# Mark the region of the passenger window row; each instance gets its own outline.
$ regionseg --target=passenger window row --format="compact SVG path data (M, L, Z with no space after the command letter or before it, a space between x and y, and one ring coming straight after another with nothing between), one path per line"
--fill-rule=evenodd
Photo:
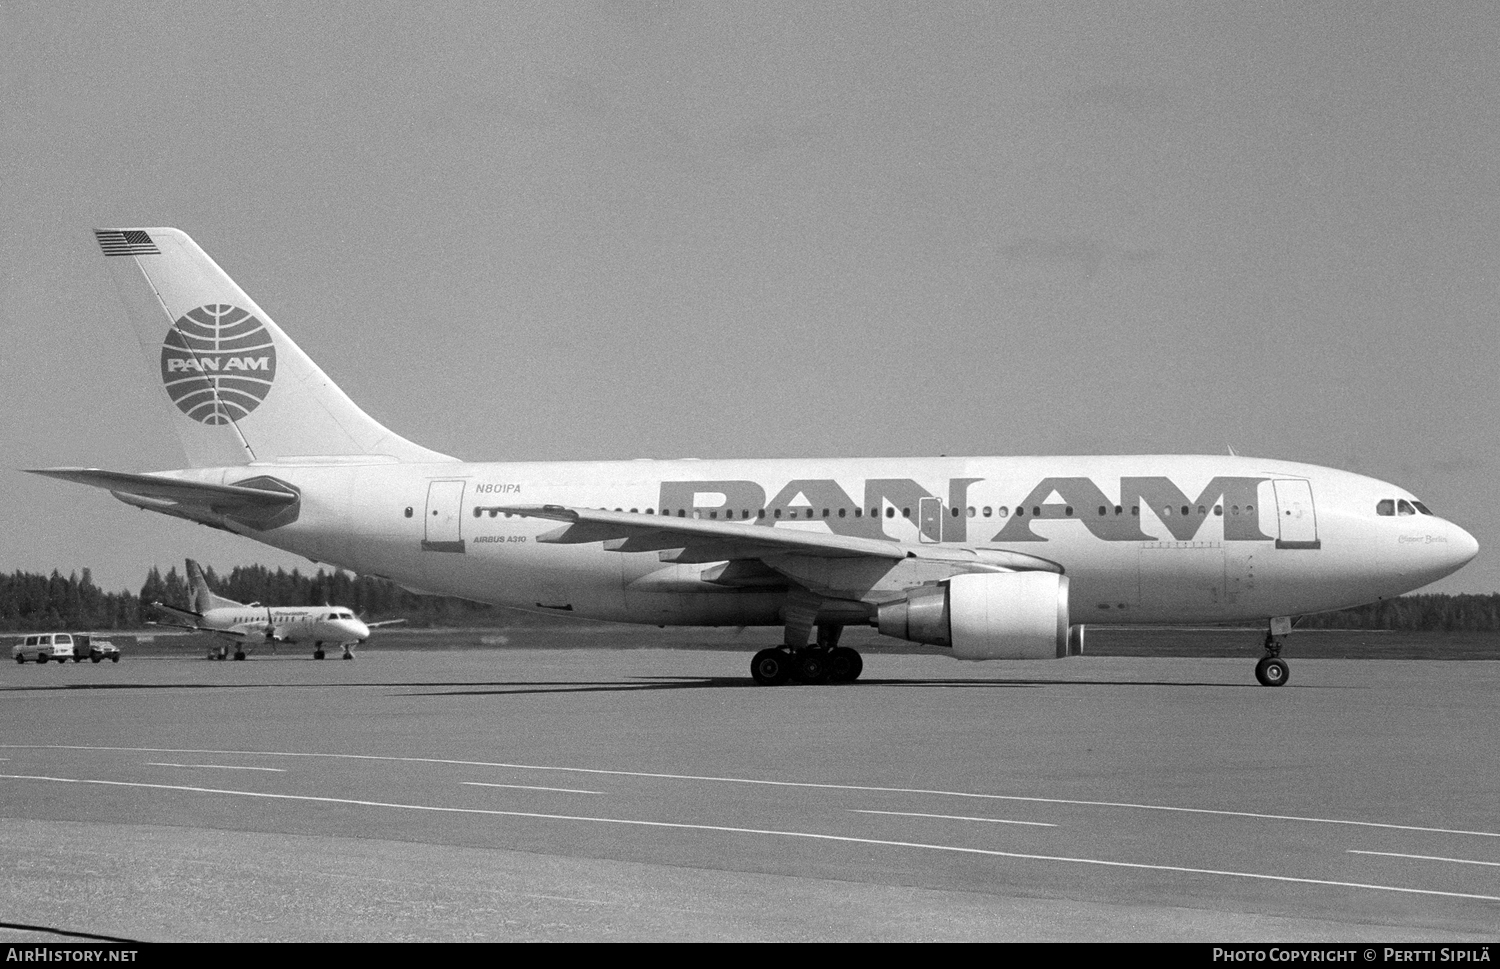
M1011 517L1011 509L1003 504L997 507L968 505L968 517ZM768 515L775 519L812 519L814 508L801 508L801 515L794 509L783 515L783 508L771 508ZM823 508L822 517L848 517L851 510L854 517L863 517L865 508ZM661 508L661 513L668 517L695 517L702 520L703 512L688 508ZM1166 517L1181 513L1185 518L1194 513L1193 505L1184 504L1179 509L1167 504L1160 508L1160 515ZM1124 505L1101 505L1097 509L1100 517L1125 513ZM1256 514L1256 504L1245 505L1244 510L1237 504L1230 506L1230 514ZM474 517L480 517L489 510L489 517L499 517L501 509L474 506ZM1389 499L1379 504L1379 514L1395 514L1394 505ZM723 520L735 520L735 509L723 508ZM713 508L707 512L709 519L717 521L721 508ZM1403 498L1401 514L1416 514ZM1074 517L1074 507L1064 504L1063 516ZM750 520L750 509L740 508L739 519ZM1140 504L1132 504L1130 510L1131 516L1140 517ZM1208 505L1199 504L1196 513L1208 517ZM1032 505L1031 517L1041 517L1041 505ZM1224 505L1218 504L1214 506L1214 515L1224 517ZM908 520L913 516L911 508L901 508L901 516ZM766 516L766 508L759 508L754 515L758 520ZM1027 508L1016 505L1017 517L1025 516ZM895 507L887 507L884 517L895 517ZM1414 501L1423 514L1431 514L1420 501ZM870 508L870 517L880 517L880 508ZM641 514L640 508L630 508L630 514ZM959 517L959 508L950 509L954 517ZM646 508L645 514L656 514L655 508ZM510 511L504 511L504 517L511 517ZM599 511L611 510L600 505ZM626 508L612 508L623 512Z
M1004 518L1010 513L1004 505L993 509L989 505L978 509L970 505L967 510L968 517L973 518L979 515L986 518L994 516ZM1097 508L1097 517L1108 517L1111 513L1111 506L1102 505ZM1180 509L1180 514L1185 517L1193 515L1193 506L1183 505ZM1163 506L1160 512L1163 517L1174 515L1174 509L1170 506ZM1207 506L1199 504L1196 508L1196 513L1202 517L1208 514ZM1120 516L1125 513L1122 505L1113 505L1112 515ZM1072 517L1076 514L1073 506L1064 506L1064 517ZM1212 511L1215 516L1223 516L1223 505L1214 505ZM1035 517L1041 517L1041 506L1032 506L1030 514ZM1130 507L1130 515L1139 518L1140 508L1137 504ZM1015 509L1016 516L1023 516L1027 514L1026 508L1022 506ZM1233 506L1232 513L1237 515L1241 513L1239 506ZM1247 505L1244 510L1247 514L1253 512L1253 506ZM957 516L956 508L953 515Z
M795 510L784 516L782 508L772 508L769 512L773 519L812 519L816 516L811 508L802 509L800 515ZM666 516L703 518L703 511L679 508L674 511L664 507L659 514ZM501 509L476 506L473 510L473 517L480 518L487 512L492 519L502 514ZM736 517L734 509L723 510L723 519L733 521ZM721 510L714 509L707 512L707 519L719 520ZM741 508L738 518L746 521L752 517L750 510ZM768 515L768 510L763 508L756 511L754 518L765 519ZM835 515L840 518L848 517L850 509L838 508ZM886 518L894 518L897 513L895 507L887 507L885 511ZM900 509L901 517L911 519L911 509L907 507ZM863 508L853 508L851 513L855 519L863 516ZM834 517L834 510L823 508L821 518ZM643 514L650 515L658 514L654 508L646 508ZM870 517L879 517L879 508L871 508ZM629 508L630 513L641 514L641 508ZM514 517L512 512L502 512L505 518ZM624 507L615 507L614 512L625 512ZM612 510L601 505L600 510Z
M1012 513L1007 506L968 506L967 517L1006 518ZM769 515L775 520L811 519L815 517L813 508L804 508L800 516L795 510L785 515L782 508L772 508ZM703 518L703 511L679 508L674 511L664 507L659 513L664 516ZM1163 518L1180 513L1184 518L1194 514L1193 506L1183 505L1176 509L1172 506L1164 506L1158 511ZM1123 515L1124 510L1122 505L1102 506L1097 507L1097 516ZM834 510L823 508L821 518L848 518L851 509L841 508ZM1400 502L1401 514L1415 514L1410 509L1413 504L1423 514L1432 514L1419 502L1408 503L1403 498ZM476 506L473 510L474 518L480 518L486 511L492 519L503 513L499 509ZM1391 500L1381 501L1377 510L1379 515L1393 515L1395 506ZM1230 510L1230 515L1254 514L1254 505L1234 506ZM1223 517L1225 507L1217 504L1212 507L1212 515ZM722 510L724 520L733 520L737 517L733 509ZM768 510L762 507L753 516L758 520L767 518ZM884 513L886 518L894 518L898 509L886 506ZM707 511L707 519L719 520L720 509ZM749 509L740 509L739 520L747 520L752 517ZM1208 515L1207 505L1196 505L1196 515ZM1073 506L1064 506L1064 515L1071 518L1076 514ZM911 508L900 508L901 517L911 520ZM1026 507L1018 506L1013 513L1019 517L1027 515ZM1140 517L1140 505L1131 505L1130 515ZM852 508L852 516L859 519L865 511L861 508ZM1040 505L1031 507L1032 517L1041 517ZM880 517L880 508L870 508L869 517ZM654 508L645 508L644 515L658 514ZM953 506L951 513L953 517L959 517L960 509ZM629 509L630 513L641 514L639 507ZM614 512L625 512L624 507L615 507ZM512 512L504 512L504 517L511 518ZM601 506L599 510L611 510Z

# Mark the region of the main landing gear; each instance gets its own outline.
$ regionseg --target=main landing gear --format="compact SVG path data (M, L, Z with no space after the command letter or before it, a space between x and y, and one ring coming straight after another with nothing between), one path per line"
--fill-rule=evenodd
M1289 678L1289 666L1280 656L1284 638L1292 631L1290 618L1281 617L1272 619L1264 641L1265 655L1257 664L1255 670L1256 679L1263 686L1284 686Z
M324 660L326 655L322 642L316 642L313 657L316 660ZM350 649L348 643L343 646L342 660L353 660L354 656Z
M861 655L855 649L836 645L842 630L841 626L819 625L816 645L798 647L784 646L760 650L752 659L751 676L758 685L780 685L787 682L840 684L854 682L862 672L863 664Z

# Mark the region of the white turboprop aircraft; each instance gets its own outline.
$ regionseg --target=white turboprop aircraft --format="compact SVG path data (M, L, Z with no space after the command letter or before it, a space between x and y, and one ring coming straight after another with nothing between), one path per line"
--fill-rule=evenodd
M256 603L245 604L213 594L198 563L187 558L186 567L189 584L189 606L186 610L157 601L151 604L177 620L166 624L197 631L210 632L229 638L235 645L234 660L245 660L247 648L266 642L314 643L314 659L325 659L324 643L343 647L343 659L353 659L352 647L368 639L371 628L403 622L398 620L367 624L347 608L326 605L318 607L294 606L271 607ZM220 650L216 657L222 659L226 651Z
M430 451L398 436L364 413L186 234L171 228L95 230L132 316L149 372L187 450L190 469L143 474L63 467L36 472L107 489L128 504L205 524L363 574L388 577L409 588L507 606L638 624L784 626L783 645L759 651L750 664L756 682L853 680L863 666L858 653L837 643L844 625L874 625L885 635L948 648L957 659L1050 658L1082 652L1084 624L1266 623L1265 652L1256 669L1261 684L1283 685L1289 673L1280 649L1295 617L1400 595L1450 574L1476 556L1476 540L1393 484L1318 466L1236 456L1147 456L471 463Z

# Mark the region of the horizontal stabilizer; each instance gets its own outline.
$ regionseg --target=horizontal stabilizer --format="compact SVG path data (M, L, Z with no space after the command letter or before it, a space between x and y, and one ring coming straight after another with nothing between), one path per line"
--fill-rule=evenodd
M165 604L159 601L153 601L152 606L163 611L173 615L191 619L195 621L194 629L196 627L196 620L202 619L202 614L193 610L185 609Z
M155 475L126 473L84 468L52 468L48 469L27 469L29 473L80 483L122 493L208 507L276 509L295 504L300 498L295 492L237 485L219 485L188 481Z
M160 626L186 630L192 632L208 631L206 628L196 624L189 625L189 624L165 621L157 621L147 620L145 624L149 626Z

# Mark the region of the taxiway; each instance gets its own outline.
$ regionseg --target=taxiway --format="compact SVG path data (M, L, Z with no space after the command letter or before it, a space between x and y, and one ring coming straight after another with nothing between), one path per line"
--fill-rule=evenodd
M0 939L67 939L66 932L135 940L1492 940L1500 913L1500 722L1493 714L1500 662L1294 660L1293 682L1277 690L1255 686L1242 659L1083 657L1066 661L971 665L928 654L871 656L857 685L754 688L738 651L499 649L368 652L353 664L269 656L242 663L130 658L117 666L9 667L0 682L7 713L0 749Z

